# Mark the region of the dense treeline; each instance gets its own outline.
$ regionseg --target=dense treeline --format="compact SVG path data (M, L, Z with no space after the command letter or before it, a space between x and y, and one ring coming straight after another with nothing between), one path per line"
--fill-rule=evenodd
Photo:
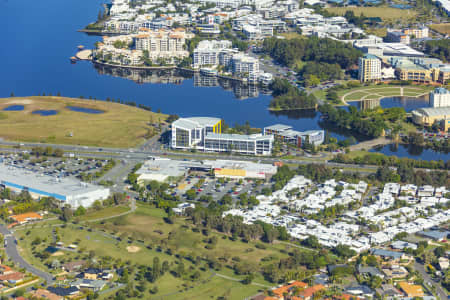
M339 154L332 160L335 162L341 163L358 164L362 164L382 166L388 166L399 167L404 164L415 168L438 169L443 169L450 170L450 161L445 161L441 160L437 161L432 161L418 160L406 158L399 158L395 156L387 156L380 153L369 153L365 155L353 158L347 155L343 154Z
M382 182L394 182L413 183L420 186L423 185L430 185L438 187L443 186L450 187L450 178L447 171L434 171L428 172L420 170L416 171L414 169L411 165L401 164L396 171L386 166L380 167L377 171L375 175L376 179Z
M315 76L321 81L340 79L342 76L342 71L338 63L331 64L327 63L307 62L299 72L300 76L305 79L310 78L310 76Z
M449 62L450 60L450 39L440 39L438 40L434 40L426 41L424 44L424 52L436 58L440 59L445 62Z
M366 112L357 111L356 107L350 106L349 111L342 109L336 108L328 104L326 104L319 107L320 112L324 115L327 121L341 129L350 130L355 133L369 137L379 137L387 126L382 116L374 114L370 115Z
M315 108L317 102L315 96L311 94L307 95L304 91L301 91L291 84L285 79L276 78L269 86L272 91L272 95L274 96L269 105L270 108L274 110L289 110L300 109Z
M297 39L283 40L275 38L265 39L263 45L263 51L268 54L280 63L288 66L292 66L296 60L309 61L332 64L338 64L342 69L346 69L357 63L357 59L363 54L360 51L355 49L351 45L325 38L310 37L303 39Z

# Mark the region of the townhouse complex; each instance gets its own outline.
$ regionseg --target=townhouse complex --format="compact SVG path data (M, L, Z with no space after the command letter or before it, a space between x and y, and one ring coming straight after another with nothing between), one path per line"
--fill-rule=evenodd
M290 235L301 240L305 239L309 236L315 236L322 245L329 247L335 247L339 245L347 245L358 253L371 249L371 247L392 241L397 234L402 232L413 233L420 232L450 220L450 214L448 210L435 208L437 204L444 205L449 201L446 197L447 191L445 187L417 186L411 184L403 185L395 183L387 183L381 192L368 197L369 187L366 182L350 183L342 181L328 180L323 183L316 183L302 176L295 176L281 189L274 192L270 196L262 195L256 196L260 204L250 209L233 209L226 211L223 215L234 215L241 216L245 223L249 224L260 221L277 226L284 226ZM323 222L312 216L323 210L341 205L346 208L339 219ZM363 224L373 224L377 229L369 233L364 233L360 220L364 220ZM408 205L397 209L392 208L397 200L405 201ZM364 199L370 203L361 207L352 204L358 203Z

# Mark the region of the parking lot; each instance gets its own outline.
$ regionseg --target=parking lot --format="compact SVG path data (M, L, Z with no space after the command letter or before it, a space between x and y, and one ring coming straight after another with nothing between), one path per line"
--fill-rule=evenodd
M269 183L257 181L249 179L237 179L215 178L208 174L191 174L176 186L173 186L170 193L175 196L179 196L181 201L201 201L205 206L211 200L218 202L226 195L231 195L234 206L239 200L239 195L246 193L249 197L260 195L263 188L271 188L271 184ZM190 190L194 190L196 194L195 200L191 200L186 196L186 192Z
M103 166L107 164L108 160L89 158L78 158L74 157L72 158L62 157L64 158L42 156L38 157L31 155L27 152L21 153L0 153L0 161L6 165L14 166L19 168L23 168L30 171L61 178L68 177L76 178L81 180L94 179L97 172L101 171Z

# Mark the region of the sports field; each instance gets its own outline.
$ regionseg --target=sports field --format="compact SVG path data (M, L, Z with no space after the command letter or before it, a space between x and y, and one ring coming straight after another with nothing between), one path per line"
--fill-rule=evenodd
M400 20L405 21L413 19L417 16L417 12L413 10L404 10L390 7L386 6L372 7L356 7L350 6L352 7L332 7L326 8L329 12L338 14L339 15L344 15L346 11L350 10L354 12L358 16L362 14L367 17L380 17L384 21L391 21Z
M167 116L126 105L103 101L58 97L33 96L24 98L18 97L0 99L0 137L8 140L30 142L39 142L61 144L69 144L110 147L132 147L139 144L156 133L156 129L149 123L158 123L164 121ZM69 110L69 106L100 111L100 113L90 113ZM56 114L44 116L34 113L39 110L56 111ZM23 106L23 110L15 111L4 111L4 109L12 106Z
M406 96L411 97L416 97L428 94L428 92L435 87L423 86L399 86L381 85L379 86L357 87L359 88L340 90L337 95L345 102L354 101L359 101L371 99L380 99L386 97Z

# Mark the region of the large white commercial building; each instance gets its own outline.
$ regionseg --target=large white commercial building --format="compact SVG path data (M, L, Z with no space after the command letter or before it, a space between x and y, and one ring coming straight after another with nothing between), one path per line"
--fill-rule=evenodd
M181 118L172 123L172 130L171 147L175 149L193 149L202 150L208 152L234 152L242 154L259 155L270 155L272 151L274 137L270 135L253 134L251 135L229 134L222 134L222 124L221 119L217 118L201 117L195 117L191 118Z
M234 152L242 154L255 155L270 155L272 152L274 137L270 135L254 134L250 135L230 134L224 134L210 133L205 137L204 146L204 151L211 152Z
M366 82L377 81L381 79L381 60L377 57L373 55L369 54L367 54L362 57L360 57L358 62L359 68L359 80L362 82Z
M430 106L433 107L450 107L450 91L444 88L436 88L436 89L430 92L429 96L430 102Z
M91 206L96 200L104 200L108 198L110 194L110 189L86 183L67 178L57 178L41 174L22 168L0 164L0 185L4 188L8 188L17 192L28 191L32 197L36 198L45 197L52 197L60 201L62 205L69 204L72 208L76 208L80 206L87 207Z

